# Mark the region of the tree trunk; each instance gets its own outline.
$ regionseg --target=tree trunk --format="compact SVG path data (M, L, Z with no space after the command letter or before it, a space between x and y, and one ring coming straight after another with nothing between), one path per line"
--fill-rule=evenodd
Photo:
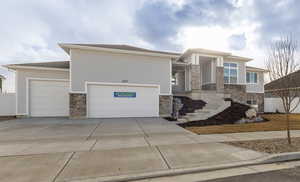
M291 144L292 142L291 141L290 128L290 122L289 113L286 113L286 117L287 127L287 133L288 143Z

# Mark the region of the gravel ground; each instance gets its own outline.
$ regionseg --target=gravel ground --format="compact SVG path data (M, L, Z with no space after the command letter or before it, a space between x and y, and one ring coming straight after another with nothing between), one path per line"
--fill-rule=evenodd
M226 142L224 143L229 144L235 146L249 149L261 152L269 153L272 154L290 152L295 152L300 151L300 137L296 137L298 138L292 138L292 144L290 145L288 144L287 139L276 139L256 140L249 141L231 142Z

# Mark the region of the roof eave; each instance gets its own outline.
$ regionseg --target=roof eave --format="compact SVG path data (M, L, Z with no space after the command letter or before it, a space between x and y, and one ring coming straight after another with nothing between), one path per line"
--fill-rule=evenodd
M26 69L41 70L59 71L69 71L69 69L67 68L63 68L49 67L33 66L16 65L3 65L3 67L5 67L9 69L15 70L20 69Z
M266 72L266 73L271 71L265 69L259 68L246 67L246 70L260 72Z
M226 56L225 59L229 59L234 60L248 62L254 60L251 58L236 56L230 55L232 56Z
M70 49L79 49L90 50L101 51L117 53L130 54L144 55L151 56L161 57L176 58L180 56L181 55L174 54L170 54L158 53L142 51L124 50L120 49L104 48L99 47L85 46L70 44L61 44L60 42L59 46L62 48L70 55Z

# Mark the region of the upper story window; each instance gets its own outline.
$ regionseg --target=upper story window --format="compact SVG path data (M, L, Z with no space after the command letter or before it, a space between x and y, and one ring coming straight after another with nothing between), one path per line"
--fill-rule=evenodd
M252 84L257 84L258 82L257 77L258 79L257 73L255 72L247 72L246 75L246 79L247 83Z
M172 85L178 85L177 73L176 72L173 76L172 74L172 80L171 81Z
M237 82L237 64L235 63L224 63L224 83L229 84L236 84Z

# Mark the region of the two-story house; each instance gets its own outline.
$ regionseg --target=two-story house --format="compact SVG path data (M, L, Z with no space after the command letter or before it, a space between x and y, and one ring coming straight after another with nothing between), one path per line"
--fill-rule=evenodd
M263 111L264 79L264 70L259 68L247 67L246 63L252 59L235 56L230 53L200 49L189 49L182 54L145 49L126 45L88 44L58 44L69 56L71 61L49 62L5 65L10 69L15 70L16 76L16 114L26 116L68 116L75 118L135 117L146 117L169 116L172 112L173 95L184 95L194 99L203 99L211 105L211 110L220 111L225 105L218 105L220 100L224 101L224 97L230 97L238 101L258 105L259 111Z

